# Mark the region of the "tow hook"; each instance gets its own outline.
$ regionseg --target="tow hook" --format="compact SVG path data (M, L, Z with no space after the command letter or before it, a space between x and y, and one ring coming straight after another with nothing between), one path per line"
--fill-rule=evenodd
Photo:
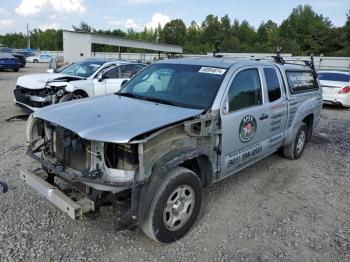
M0 187L2 187L2 193L6 193L8 190L8 185L5 183L0 181Z

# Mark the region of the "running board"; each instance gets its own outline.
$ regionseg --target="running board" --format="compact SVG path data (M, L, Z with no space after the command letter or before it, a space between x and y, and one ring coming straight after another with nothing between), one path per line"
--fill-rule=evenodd
M74 220L78 219L82 219L83 214L94 210L94 202L87 198L84 198L78 201L73 200L56 187L50 184L39 176L37 172L19 170L20 174L20 178L23 180L40 194L47 198L50 202L67 214L70 217Z

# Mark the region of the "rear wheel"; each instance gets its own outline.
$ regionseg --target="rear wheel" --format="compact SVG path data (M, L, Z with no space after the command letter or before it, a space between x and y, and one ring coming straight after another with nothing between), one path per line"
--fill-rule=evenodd
M307 125L305 123L301 123L298 129L296 136L291 144L283 147L283 154L286 158L293 159L291 160L300 158L305 148L307 142L309 133Z
M19 70L19 68L17 68L12 70L15 72L18 72Z
M34 58L33 63L38 63L38 61L39 60L35 59Z
M190 230L196 219L200 210L202 198L202 188L201 183L197 175L189 169L181 167L175 167L170 172L163 180L159 188L154 195L149 209L145 217L142 228L145 234L154 240L163 243L168 243L173 242L181 238Z

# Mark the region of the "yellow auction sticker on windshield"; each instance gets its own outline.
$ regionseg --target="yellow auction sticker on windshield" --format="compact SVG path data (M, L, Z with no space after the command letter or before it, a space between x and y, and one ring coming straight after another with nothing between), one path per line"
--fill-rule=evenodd
M205 73L212 74L223 75L226 71L226 69L211 67L202 67L199 71L199 73Z

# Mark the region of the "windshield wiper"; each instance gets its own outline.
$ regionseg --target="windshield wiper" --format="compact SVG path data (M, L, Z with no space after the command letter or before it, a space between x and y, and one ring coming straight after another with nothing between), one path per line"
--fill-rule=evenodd
M115 93L116 95L128 97L142 100L145 100L145 97L143 96L132 93L127 93L128 92L124 93Z
M152 97L144 97L145 100L154 102L164 104L175 106L179 106L175 103L164 99Z
M127 93L116 93L116 95L118 95L122 96L129 97L137 99L149 101L158 103L170 105L175 106L179 106L175 103L164 99L152 97L148 97L126 92Z

